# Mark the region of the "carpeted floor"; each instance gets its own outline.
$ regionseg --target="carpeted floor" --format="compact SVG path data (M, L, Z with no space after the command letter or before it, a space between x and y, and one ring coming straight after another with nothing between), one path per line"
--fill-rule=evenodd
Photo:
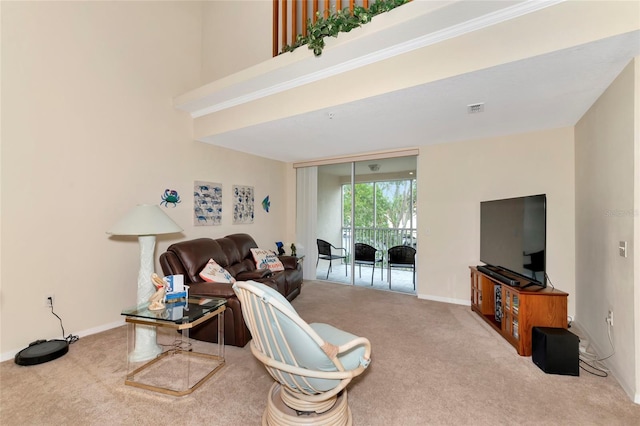
M633 404L613 378L599 378L581 371L580 377L547 375L532 363L530 357L519 357L515 350L467 307L422 300L406 295L309 280L293 305L307 322L325 322L371 339L373 350L371 367L349 385L349 401L355 425L512 425L516 424L579 425L628 425L640 423L640 405ZM0 364L0 424L5 425L133 424L138 425L178 424L259 425L266 402L266 396L272 381L263 368L251 355L249 348L226 347L226 365L199 389L187 397L171 397L124 385L126 362L126 330L125 326L83 338L71 346L68 354L57 360L41 365L22 367L8 361Z

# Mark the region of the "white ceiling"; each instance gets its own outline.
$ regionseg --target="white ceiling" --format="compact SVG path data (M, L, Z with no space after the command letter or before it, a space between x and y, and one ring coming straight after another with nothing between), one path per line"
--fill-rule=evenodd
M634 32L576 47L430 83L330 108L249 127L215 136L211 143L268 158L291 162L305 161L322 158L407 147L491 137L574 125L635 55L640 55L640 32ZM467 105L480 102L485 104L484 113L467 114Z
M216 135L211 143L264 157L293 162L416 146L492 137L544 129L573 126L610 84L634 56L640 55L640 32L636 31L596 42L466 74L358 101ZM467 105L481 102L485 104L484 113L467 114Z

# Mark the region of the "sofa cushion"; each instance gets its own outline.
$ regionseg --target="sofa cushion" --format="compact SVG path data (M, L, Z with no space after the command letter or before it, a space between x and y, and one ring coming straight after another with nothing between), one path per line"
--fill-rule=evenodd
M250 249L256 264L256 269L268 269L274 272L278 271L282 271L285 269L283 264L278 258L274 251L266 249L254 248Z
M214 259L218 264L226 268L229 263L226 256L219 243L215 240L208 238L201 238L192 240L175 243L168 247L167 251L174 253L184 266L188 280L185 280L186 283L193 282L197 282L202 280L199 276L200 271L203 269L210 259ZM176 271L175 273L181 273Z
M200 278L207 282L224 283L234 283L235 279L230 273L212 259L211 258L204 268L199 274Z
M241 233L227 235L225 238L231 240L237 248L240 258L241 259L252 258L250 250L252 248L257 248L258 246L255 241L250 235Z
M229 273L237 279L245 281L247 279L241 279L237 277L241 274L248 272L252 272L256 270L255 262L251 259L245 259L240 262L230 265L226 268Z
M220 246L222 251L226 257L227 263L221 265L226 268L231 265L241 262L244 258L234 240L233 240L226 237L224 238L215 239Z

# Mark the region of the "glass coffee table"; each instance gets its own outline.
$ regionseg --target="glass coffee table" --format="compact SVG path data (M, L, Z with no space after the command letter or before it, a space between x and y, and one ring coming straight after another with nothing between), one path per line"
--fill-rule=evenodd
M184 396L192 392L224 366L224 312L227 299L194 295L189 295L188 300L182 299L174 303L167 303L165 309L157 311L149 311L148 303L122 310L127 326L127 375L124 384L176 396ZM156 340L161 349L160 354L150 360L138 361L134 355L136 340L136 330L140 327L154 327L156 331ZM211 343L189 339L189 329L217 317L218 323L218 343Z

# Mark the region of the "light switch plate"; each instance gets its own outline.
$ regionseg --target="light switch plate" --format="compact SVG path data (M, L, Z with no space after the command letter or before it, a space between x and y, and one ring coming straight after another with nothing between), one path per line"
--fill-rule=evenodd
M625 241L620 241L619 244L619 255L626 258L627 256L627 242Z

